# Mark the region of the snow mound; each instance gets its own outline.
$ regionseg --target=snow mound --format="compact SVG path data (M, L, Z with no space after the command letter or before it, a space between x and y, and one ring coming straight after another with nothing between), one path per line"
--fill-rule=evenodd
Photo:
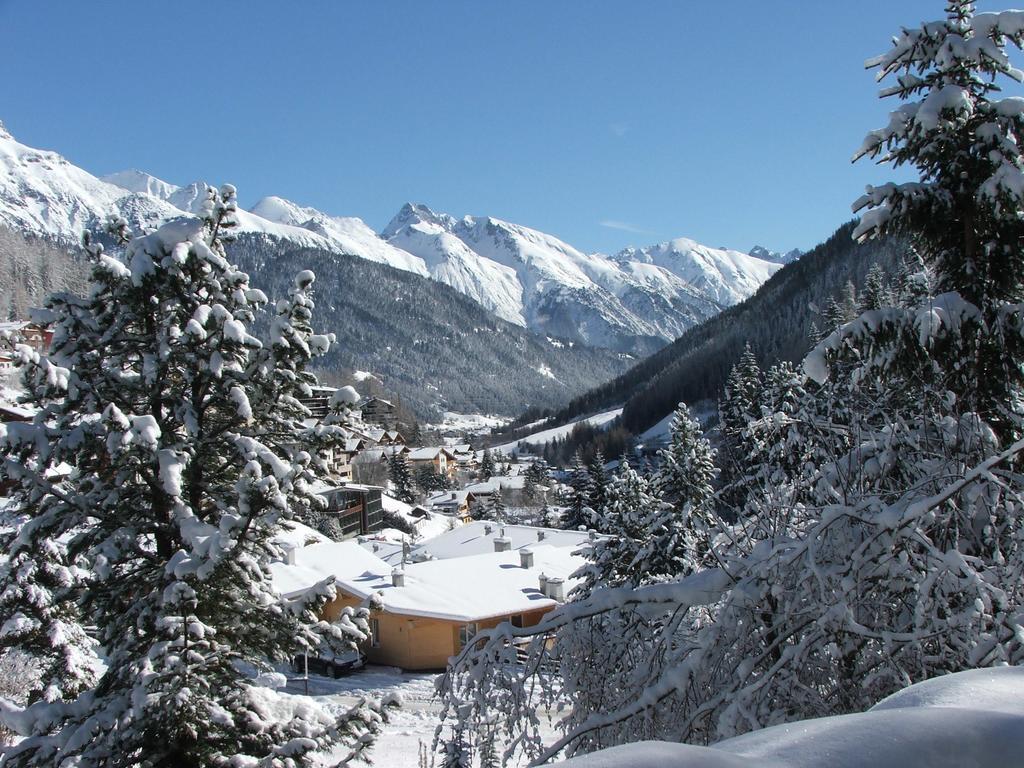
M561 763L568 768L782 768L961 768L1002 768L1021 764L1024 753L1024 667L965 671L917 684L885 699L866 713L814 719L776 726L722 741L710 747L660 742L644 742L603 750Z

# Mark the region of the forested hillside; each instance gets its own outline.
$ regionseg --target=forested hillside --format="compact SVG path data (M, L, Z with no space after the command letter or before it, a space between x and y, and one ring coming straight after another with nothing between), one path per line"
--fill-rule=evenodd
M52 291L71 289L82 284L87 273L83 263L64 247L40 236L28 235L0 226L0 319L25 319L30 308L41 304L44 297Z
M317 276L314 292L318 330L336 333L339 341L320 366L326 380L355 369L373 372L421 418L432 418L443 409L472 413L512 414L528 406L557 407L596 381L604 381L622 371L630 359L618 353L548 339L496 318L475 302L445 284L356 257L316 249L300 248L264 236L244 234L230 247L230 256L273 299L285 295L296 272L311 268Z

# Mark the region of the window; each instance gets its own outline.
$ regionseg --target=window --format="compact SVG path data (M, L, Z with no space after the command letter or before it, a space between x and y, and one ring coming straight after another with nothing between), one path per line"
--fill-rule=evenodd
M524 619L523 615L513 615L511 618L511 623L513 627L522 628L524 625L523 621Z
M468 623L470 624L461 625L459 629L459 648L460 650L465 647L478 632L478 627L476 623Z
M371 648L380 648L380 635L379 620L374 618L369 618L370 644Z

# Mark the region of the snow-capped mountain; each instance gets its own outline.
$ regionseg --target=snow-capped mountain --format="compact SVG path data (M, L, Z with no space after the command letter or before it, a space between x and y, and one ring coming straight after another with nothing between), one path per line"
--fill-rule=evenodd
M584 253L553 236L492 217L455 218L420 205L405 204L380 235L358 218L332 216L278 197L264 197L248 211L238 211L239 232L260 233L293 245L353 255L448 284L500 318L540 333L635 354L647 354L694 325L752 294L781 265L773 260L705 246L683 239L639 249L627 249L613 256ZM202 181L179 187L135 169L97 178L53 152L37 150L19 143L0 126L0 223L20 231L77 243L83 230L98 228L109 213L120 213L136 230L148 228L170 217L197 212L208 186Z
M423 258L434 277L470 295L506 319L546 333L575 339L593 345L641 351L644 345L657 346L751 294L781 266L738 252L710 248L682 239L644 249L628 249L613 257L597 254L585 254L553 236L491 217L455 217L434 212L422 204L406 204L381 233L389 242Z

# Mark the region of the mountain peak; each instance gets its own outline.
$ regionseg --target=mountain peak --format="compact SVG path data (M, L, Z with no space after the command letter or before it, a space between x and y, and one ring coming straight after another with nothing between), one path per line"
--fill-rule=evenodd
M179 190L177 186L164 181L146 172L135 169L129 169L100 177L100 180L134 193L145 193L166 201L170 199L173 194Z
M6 128L2 120L0 120L0 138L9 139L13 139L12 135Z
M750 256L766 261L782 264L787 264L797 259L803 254L799 249L793 249L787 252L776 252L760 245L756 245L748 252Z
M406 227L425 222L437 225L449 231L455 222L450 215L437 213L423 203L406 202L381 232L382 237L389 239Z

